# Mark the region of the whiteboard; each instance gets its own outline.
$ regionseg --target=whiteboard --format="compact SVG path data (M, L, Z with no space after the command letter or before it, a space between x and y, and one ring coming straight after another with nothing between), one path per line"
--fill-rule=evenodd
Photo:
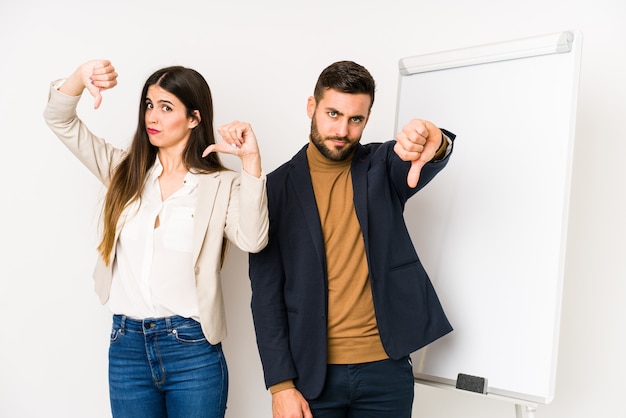
M454 331L412 355L414 373L417 382L450 385L454 388L459 373L487 378L488 394L537 403L549 403L554 397L572 158L581 46L581 34L575 30L525 39L401 59L396 120L396 132L413 117L426 119L457 134L452 155L448 165L430 184L407 203L405 218L420 258L433 282Z

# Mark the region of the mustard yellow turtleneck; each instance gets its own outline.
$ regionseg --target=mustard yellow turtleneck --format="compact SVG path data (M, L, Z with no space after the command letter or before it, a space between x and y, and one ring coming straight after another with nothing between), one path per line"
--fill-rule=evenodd
M350 170L352 158L337 162L329 160L322 155L314 144L310 143L307 152L307 156L324 239L328 277L328 364L349 364L375 361L387 358L379 336L374 310L363 238L353 202L353 189Z

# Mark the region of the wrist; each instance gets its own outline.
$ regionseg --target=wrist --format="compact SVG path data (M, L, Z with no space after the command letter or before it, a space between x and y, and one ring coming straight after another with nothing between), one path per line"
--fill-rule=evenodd
M441 143L439 147L435 153L431 161L439 160L443 159L446 153L448 142L448 140L446 136L442 133L441 138Z
M58 84L57 90L67 95L72 96L80 96L82 93L85 87L80 78L76 77L73 75L63 81L59 86Z
M261 164L259 154L253 155L246 155L241 157L242 170L246 171L249 174L255 177L259 178L261 175Z

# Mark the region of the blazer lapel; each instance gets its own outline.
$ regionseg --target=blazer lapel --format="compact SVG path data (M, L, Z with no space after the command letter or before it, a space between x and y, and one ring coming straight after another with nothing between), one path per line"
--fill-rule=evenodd
M211 217L220 182L219 179L219 173L210 173L212 174L201 175L198 184L198 196L196 210L194 217L194 228L192 248L192 256L195 264L197 260L208 230L209 221Z
M304 215L304 222L310 235L315 247L317 255L321 265L326 269L326 261L323 236L316 202L306 154L306 150L307 146L305 146L294 157L291 161L291 169L289 178L292 187L296 194L297 202L302 208Z

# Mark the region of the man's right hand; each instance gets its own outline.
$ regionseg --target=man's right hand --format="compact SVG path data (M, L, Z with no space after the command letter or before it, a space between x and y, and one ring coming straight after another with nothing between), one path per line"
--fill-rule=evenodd
M308 403L299 391L294 388L290 388L274 393L272 396L272 404L273 418L314 418L310 410Z

